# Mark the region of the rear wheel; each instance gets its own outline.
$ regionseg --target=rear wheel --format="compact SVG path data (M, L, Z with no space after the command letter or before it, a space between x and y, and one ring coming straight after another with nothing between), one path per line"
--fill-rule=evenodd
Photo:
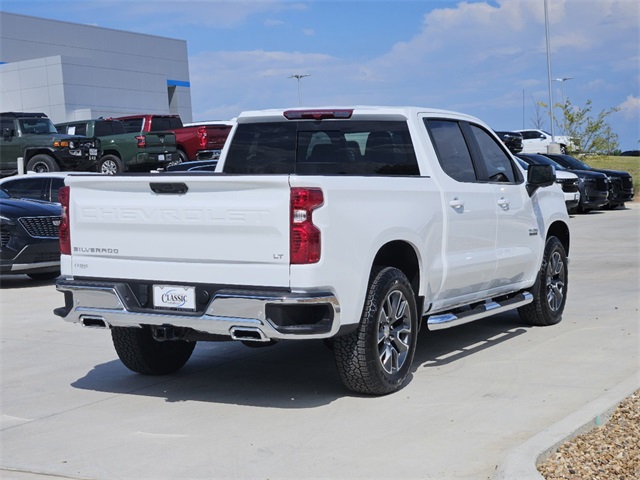
M568 283L568 265L566 252L563 245L557 237L551 237L547 240L542 265L532 291L534 298L533 302L518 309L521 318L530 324L536 326L545 326L560 323L566 302Z
M114 155L104 155L100 160L98 164L98 172L111 175L115 174L120 173L124 170L123 165L121 159Z
M33 171L38 173L55 172L60 171L60 168L53 158L48 155L44 154L37 154L30 159L27 164L27 171Z
M390 267L374 269L371 275L366 301L358 329L350 334L334 338L334 353L338 371L345 386L351 390L360 393L381 395L391 393L399 389L409 373L415 352L417 339L417 310L415 296L408 279L400 270Z
M159 341L154 339L150 327L145 326L141 328L115 327L111 330L114 347L121 361L126 367L135 372L147 375L163 375L176 372L188 361L195 347L196 342L189 342L182 340L175 340Z

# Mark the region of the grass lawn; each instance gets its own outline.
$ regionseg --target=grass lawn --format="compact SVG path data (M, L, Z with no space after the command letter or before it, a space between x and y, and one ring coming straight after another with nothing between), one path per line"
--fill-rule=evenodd
M606 156L588 156L581 158L583 161L592 167L606 169L627 171L632 175L633 179L634 193L635 191L634 201L640 201L640 157Z

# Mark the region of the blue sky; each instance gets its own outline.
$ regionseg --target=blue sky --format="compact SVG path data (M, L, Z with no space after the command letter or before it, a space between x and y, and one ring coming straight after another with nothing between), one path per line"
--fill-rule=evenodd
M194 120L229 119L244 110L298 106L297 80L288 78L291 74L310 74L300 82L303 106L368 104L387 105L416 105L460 111L480 117L498 131L534 127L537 101L549 102L543 0L454 1L368 0L269 1L119 0L0 0L3 11L187 40ZM608 119L624 150L640 149L640 2L635 0L548 0L552 78L575 77L564 82L564 94L573 104L582 107L591 99L594 115L604 109L620 108ZM552 81L553 102L562 101L562 82ZM545 129L550 130L548 115L542 112Z

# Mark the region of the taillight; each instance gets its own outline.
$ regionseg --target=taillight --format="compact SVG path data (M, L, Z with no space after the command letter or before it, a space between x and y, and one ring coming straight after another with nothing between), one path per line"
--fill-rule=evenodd
M291 188L290 246L290 264L307 264L316 263L320 260L321 248L321 237L320 230L313 224L312 211L322 205L324 200L322 190L317 188Z
M59 189L59 193L58 200L61 204L62 208L62 216L59 228L59 236L60 250L61 254L70 255L71 251L69 220L70 190L69 186L66 186Z
M207 143L207 136L208 138L206 127L202 127L197 130L201 148L205 148Z
M135 137L137 141L137 147L140 148L146 148L146 137L143 135L138 135Z
M290 110L283 112L283 116L289 120L295 120L306 119L313 120L336 119L350 119L353 113L353 109L316 109L312 110Z

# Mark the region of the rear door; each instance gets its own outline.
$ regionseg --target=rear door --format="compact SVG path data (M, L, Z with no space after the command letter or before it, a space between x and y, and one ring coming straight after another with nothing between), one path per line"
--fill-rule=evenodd
M483 297L493 278L497 262L496 252L497 218L494 187L486 182L481 181L481 173L474 164L471 152L463 131L465 127L464 123L449 119L425 118L424 121L432 140L441 170L436 172L444 195L445 221L443 246L444 277L440 302L434 304L434 308L443 308L460 303L464 303Z

